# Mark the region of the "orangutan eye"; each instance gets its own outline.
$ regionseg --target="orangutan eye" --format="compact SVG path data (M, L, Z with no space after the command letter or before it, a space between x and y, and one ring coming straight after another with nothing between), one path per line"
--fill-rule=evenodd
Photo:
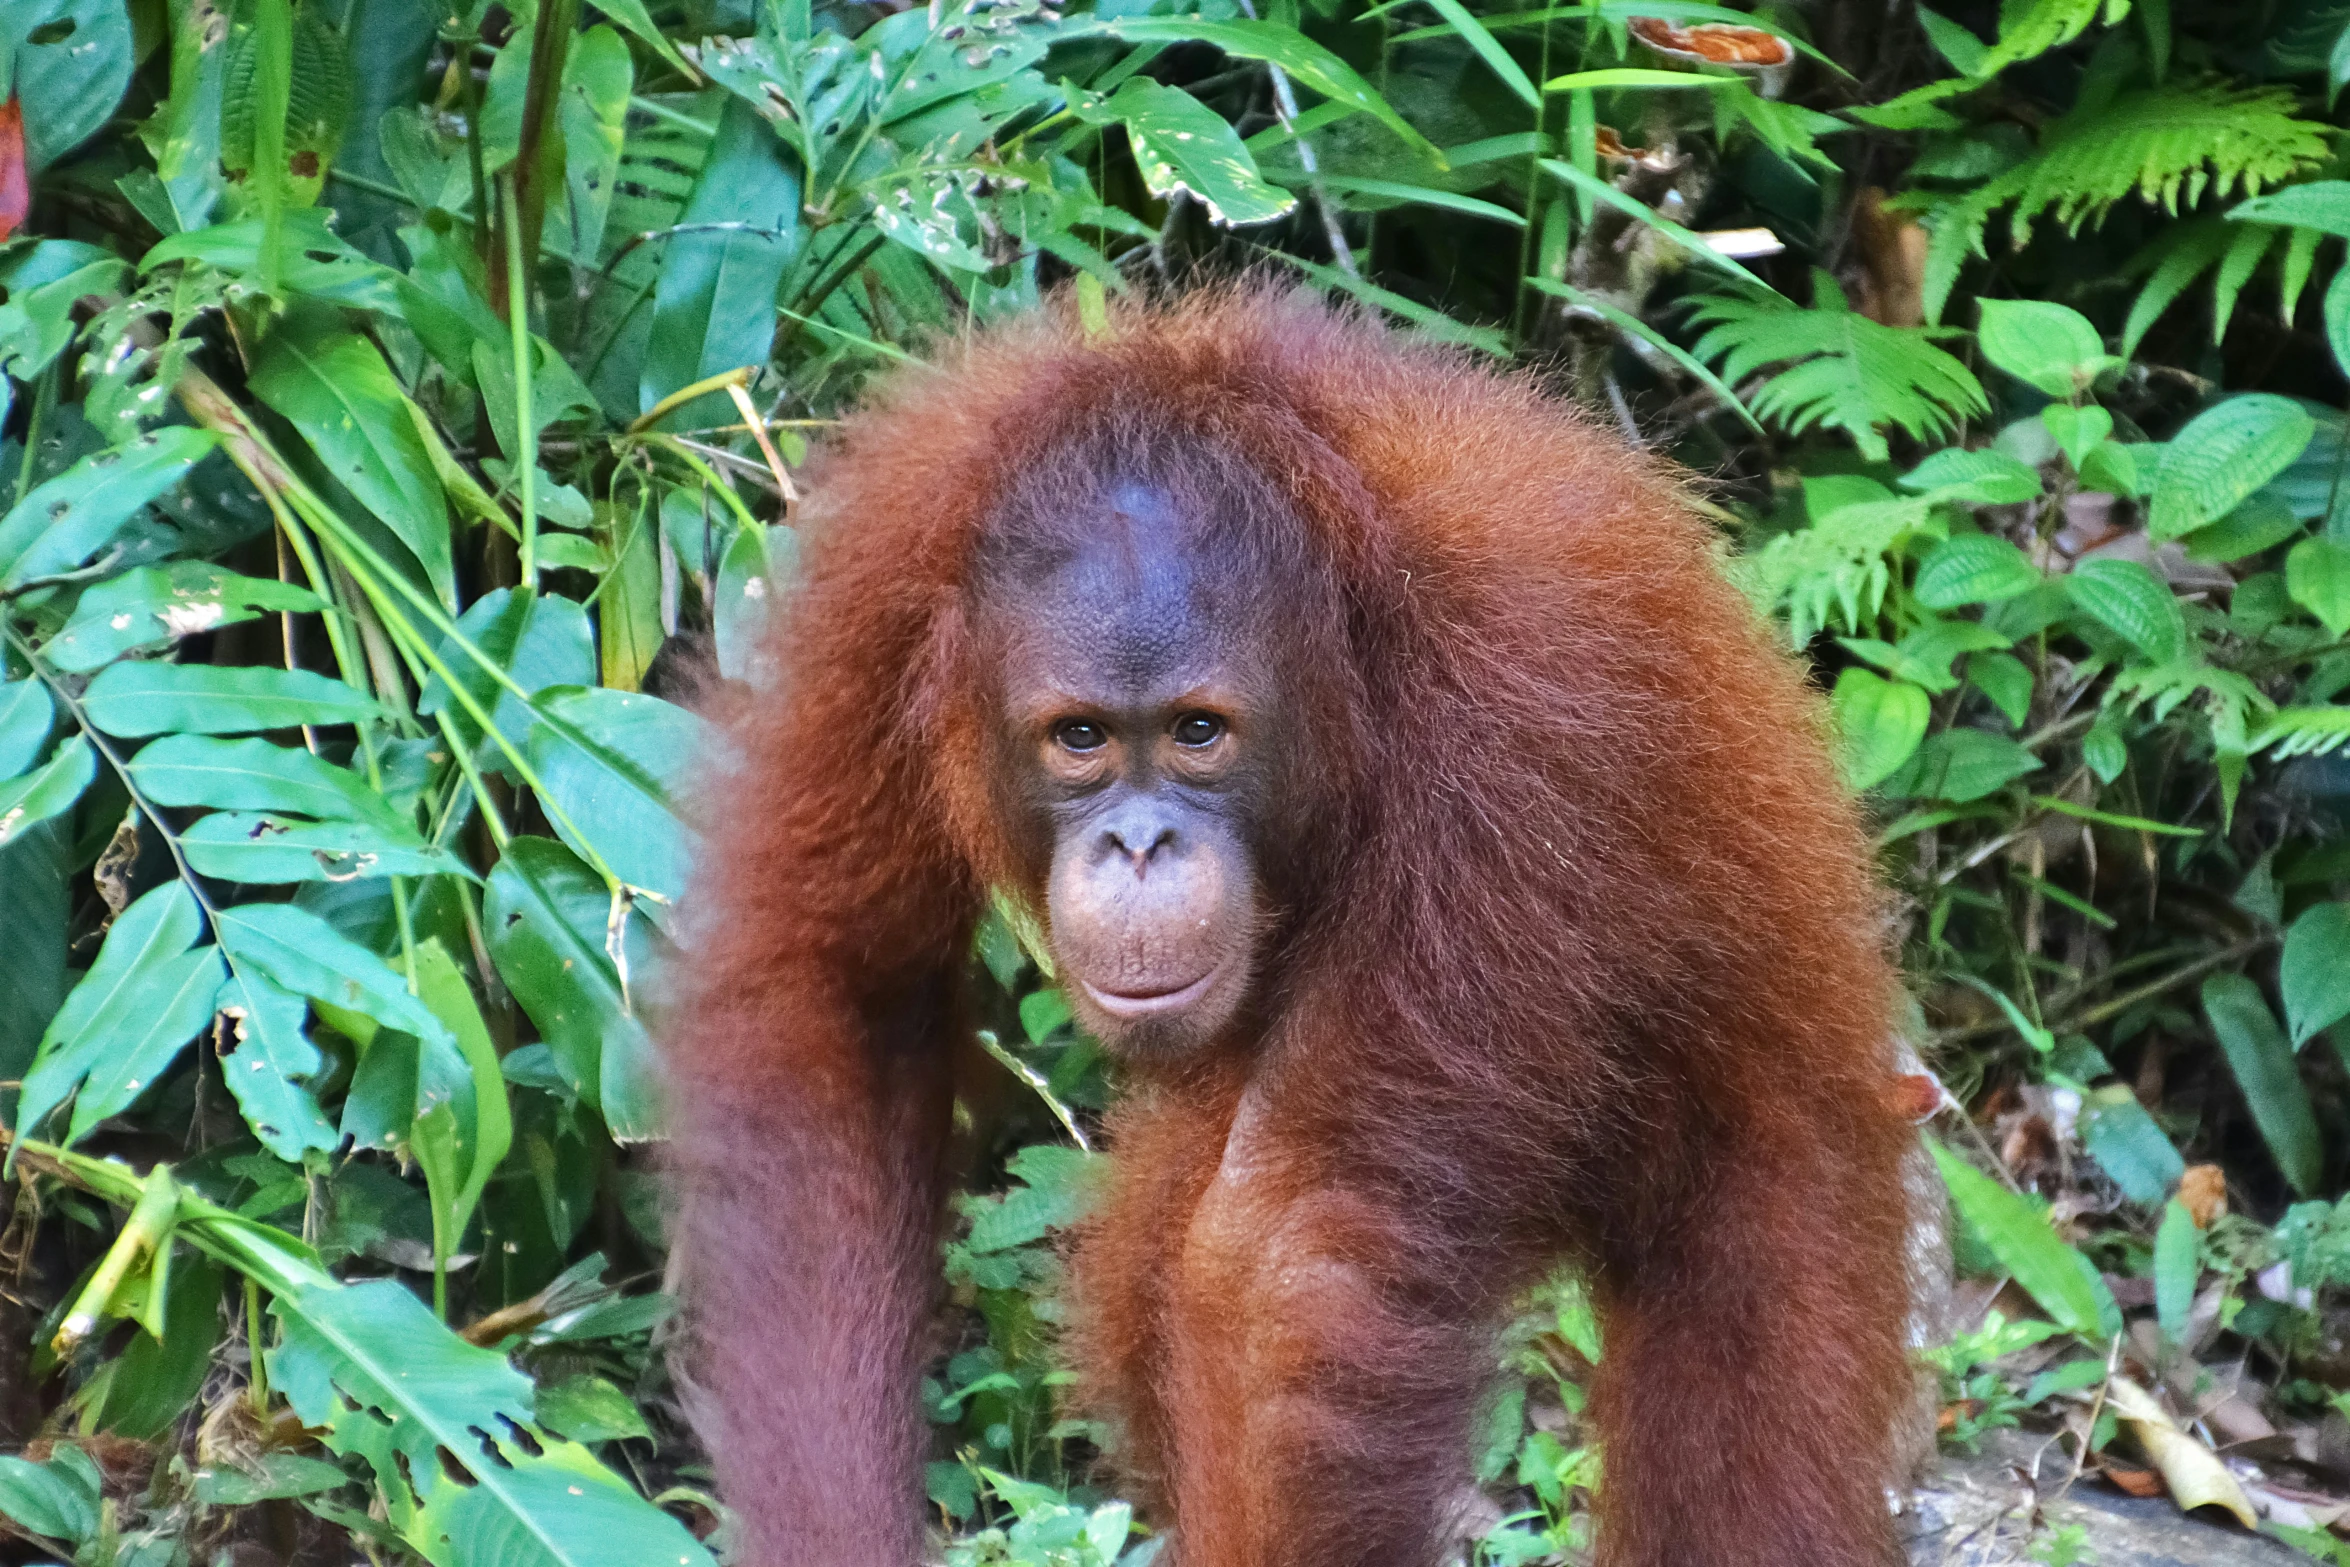
M1210 745L1225 732L1225 725L1219 717L1205 713L1191 713L1178 718L1173 728L1173 737L1179 745L1195 748Z
M1064 721L1055 728L1053 735L1055 742L1065 750L1075 753L1092 752L1106 743L1107 735L1101 725L1089 720L1073 719Z

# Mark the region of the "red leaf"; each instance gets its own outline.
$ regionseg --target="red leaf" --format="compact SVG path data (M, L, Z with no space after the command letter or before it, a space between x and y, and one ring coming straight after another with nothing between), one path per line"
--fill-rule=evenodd
M31 202L21 106L13 92L0 106L0 241L13 235L28 215Z

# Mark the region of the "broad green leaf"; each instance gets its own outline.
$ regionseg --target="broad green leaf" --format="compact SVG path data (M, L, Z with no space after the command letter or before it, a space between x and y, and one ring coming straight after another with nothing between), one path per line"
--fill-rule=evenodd
M20 1132L32 1134L78 1085L96 1051L128 1028L151 976L187 953L202 934L202 914L184 883L167 882L130 904L112 924L89 970L72 990L42 1036L34 1064L25 1079L15 1125Z
M331 1449L369 1464L395 1529L421 1554L456 1567L598 1567L622 1561L660 1567L711 1567L711 1557L676 1521L643 1499L583 1449L533 1424L531 1383L502 1354L466 1342L440 1323L414 1294L393 1281L372 1281L348 1286L323 1283L273 1293L271 1308L284 1332L268 1356L271 1378L306 1425L323 1432Z
M428 843L412 830L363 820L311 821L292 816L217 810L185 828L180 839L191 864L200 874L259 885L317 881L340 881L373 876L454 874L473 879L471 869L446 850Z
M2279 982L2294 1049L2298 1050L2319 1032L2350 1015L2350 902L2326 901L2314 905L2297 917L2286 934L2279 969Z
M1902 490L1930 495L1937 500L1953 500L1975 505L2015 504L2029 501L2041 495L2043 487L2038 471L2012 455L1989 447L1973 449L1946 447L1933 453L1898 481Z
M1974 604L2003 601L2040 585L2044 576L2018 548L2005 539L1983 534L1965 534L1946 539L1930 552L1920 566L1913 590L1921 604L1930 609L1943 610Z
M2106 410L2093 404L2078 407L2056 402L2041 410L2042 422L2076 473L2082 469L2090 453L2106 442L2113 429L2112 415Z
M552 594L521 594L502 587L480 597L457 621L458 633L526 692L535 694L551 685L589 685L597 673L593 630L584 607L575 600ZM443 637L436 651L455 679L491 717L499 733L518 749L526 743L532 720L529 708L450 637ZM470 741L479 736L478 728L438 673L427 679L417 706L428 717L446 713L455 734ZM504 770L507 760L494 743L482 743L477 752L484 765Z
M2089 1153L2132 1201L2149 1204L2161 1202L2182 1176L2185 1164L2175 1147L2136 1098L2130 1086L2113 1083L2084 1094L2080 1125L2083 1143Z
M2186 536L2184 546L2189 560L2213 563L2229 563L2269 550L2301 530L2301 521L2271 487L2252 496L2225 517Z
M190 1491L196 1500L208 1506L244 1506L260 1501L313 1495L352 1483L352 1477L336 1464L296 1453L266 1452L251 1461L251 1469L225 1466L194 1470Z
M85 457L64 472L36 487L0 518L0 588L18 587L29 581L71 571L99 552L148 504L176 484L216 443L211 433L182 425L158 430Z
M2093 1343L2106 1343L2123 1328L2120 1310L2093 1264L2054 1233L2047 1214L2027 1199L1996 1182L1930 1139L1928 1145L1941 1171L1956 1210L2013 1279L2061 1327Z
M500 977L546 1041L560 1075L581 1099L600 1110L614 1138L625 1143L660 1134L654 1046L644 1025L632 1010L606 946L613 902L601 880L564 846L542 838L515 838L488 878L483 922Z
M2064 305L2041 301L1982 299L1978 344L1993 365L2060 400L2077 397L2089 390L2103 369L2116 362L2107 355L2097 330L2084 316Z
M2101 783L2111 783L2121 776L2128 763L2127 745L2113 711L2109 709L2100 715L2082 740L2082 758Z
M290 812L323 820L364 822L395 831L413 831L413 827L356 773L304 750L259 739L227 739L181 733L160 738L138 751L128 768L147 798L160 805L209 807L224 810Z
M584 854L581 836L622 880L674 902L683 895L690 868L692 842L672 809L669 791L703 749L706 725L692 713L651 696L600 689L554 687L540 694L538 706L548 719L531 730L529 755L549 798L564 814L555 824L559 834Z
M76 674L94 670L127 652L254 619L264 612L309 613L323 607L310 590L272 579L248 577L206 562L176 561L162 566L137 568L84 590L68 624L41 649L51 666Z
M2216 974L2205 980L2200 993L2205 1013L2273 1157L2295 1191L2305 1198L2315 1194L2322 1176L2323 1156L2319 1128L2291 1046L2255 983L2241 974Z
M82 699L93 724L110 734L132 737L175 732L217 734L363 722L382 715L374 700L337 680L306 671L257 666L221 666L134 662L110 665L93 680Z
M700 380L741 366L765 364L773 340L777 288L804 241L801 179L769 125L747 104L731 97L725 102L707 160L677 221L685 225L727 225L708 232L681 232L665 244L653 300L653 321L640 375L640 410L649 410L664 397ZM681 427L692 427L700 399L671 417ZM713 393L712 406L723 409L718 422L735 417L730 403Z
M565 87L556 110L564 147L564 174L567 196L563 237L567 252L584 263L602 257L604 232L622 159L630 94L634 83L633 65L626 43L610 27L592 27L572 40L564 65Z
M220 1056L220 1074L257 1139L277 1157L298 1164L307 1149L333 1150L340 1139L304 1080L314 1076L325 1062L307 1035L309 1005L252 967L232 968L220 987L214 1006L231 1026Z
M47 764L0 784L0 848L4 848L31 827L71 808L96 775L96 753L85 737L77 735L59 749Z
M1968 656L1966 670L1967 680L1988 696L2012 726L2021 727L2028 717L2035 679L2029 667L2013 655L2000 651L1981 651Z
M27 1131L38 1128L69 1096L75 1100L66 1142L77 1140L98 1122L125 1109L159 1078L213 1013L213 1001L225 972L217 948L195 945L203 922L185 885L173 881L136 901L116 920L91 967L44 1034L22 1090L17 1125Z
M2064 580L2069 598L2084 611L2138 649L2150 662L2165 663L2184 654L2188 642L2184 616L2168 583L2135 561L2099 559L2081 562Z
M216 937L240 970L250 965L290 992L364 1016L385 1027L410 1033L453 1052L457 1048L444 1025L408 988L405 981L378 956L346 938L315 913L293 904L256 902L222 910L216 919Z
M95 1538L99 1531L99 1496L97 1490L60 1463L39 1463L16 1456L0 1456L0 1512L33 1534L75 1545Z
M1881 781L1913 755L1924 735L1932 712L1927 692L1906 681L1889 681L1865 669L1848 668L1839 675L1830 704L1841 739L1840 753L1847 783L1855 790L1866 790Z
M2173 1197L2166 1205L2154 1246L2153 1270L2158 1321L2165 1339L2175 1345L2184 1344L2200 1270L2201 1236L2185 1203Z
M2325 626L2330 635L2339 637L2350 630L2350 545L2322 535L2302 539L2286 555L2286 581L2289 594Z
M21 101L25 177L36 176L105 125L120 104L141 51L135 42L129 10L114 0L0 0L0 54L8 57L10 94Z
M31 766L46 747L54 722L54 704L45 682L30 678L16 681L0 681L0 779L12 778Z
M454 611L457 605L447 504L435 468L408 410L407 397L370 339L337 323L313 325L299 316L268 336L249 379L256 396L300 430L328 471L397 536L419 562L444 606Z
M2286 397L2254 393L2231 398L2199 414L2171 440L2154 482L2148 520L2149 531L2158 541L2179 537L2227 514L2290 465L2308 445L2316 426L2310 415Z
M564 1437L583 1442L649 1437L653 1434L633 1400L623 1390L601 1376L577 1374L535 1390L534 1406L540 1424Z
M2041 760L2016 741L1978 729L1961 727L1943 731L1924 742L1913 756L1882 783L1887 794L1897 798L1933 798L1963 804L1983 797L2042 767Z
M1200 200L1212 222L1225 225L1255 225L1283 216L1296 206L1295 197L1265 181L1228 120L1185 92L1140 75L1129 78L1109 97L1072 94L1069 111L1088 125L1123 124L1138 171L1152 194L1166 199L1180 189Z
M2350 238L2350 181L2322 180L2296 184L2240 203L2225 214L2231 221L2263 223L2301 227L2337 237Z

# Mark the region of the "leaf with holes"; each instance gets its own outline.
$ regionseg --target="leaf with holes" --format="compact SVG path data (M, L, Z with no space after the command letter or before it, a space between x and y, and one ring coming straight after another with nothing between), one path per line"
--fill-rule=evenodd
M285 1331L268 1356L271 1377L306 1426L323 1432L329 1448L370 1465L393 1526L425 1558L459 1567L595 1567L619 1561L654 1567L713 1567L710 1555L679 1523L646 1501L583 1448L534 1425L531 1382L501 1355L469 1344L441 1324L415 1295L393 1281L314 1285L276 1292L271 1309Z
M1079 92L1070 98L1070 111L1088 125L1123 125L1138 169L1152 194L1164 198L1181 189L1200 200L1212 222L1228 226L1259 224L1283 216L1296 206L1295 197L1263 180L1252 156L1227 120L1188 93L1142 76L1133 76L1107 97Z
M473 873L455 856L406 829L360 821L315 822L284 815L223 811L205 816L182 832L182 843L191 865L201 874L257 885L321 881L336 882L376 876L456 874L472 879Z
M318 1073L324 1059L306 1034L309 1014L307 1003L248 966L231 972L222 984L214 1005L229 1024L228 1038L220 1042L220 1071L248 1124L261 1143L281 1159L299 1164L306 1149L333 1150L340 1139L304 1080Z
M0 0L0 51L9 54L15 92L21 99L27 176L34 176L107 124L129 85L134 64L141 52L135 44L129 9L113 0Z
M71 809L96 775L96 755L87 738L78 735L60 747L50 762L19 777L0 783L0 848L5 846L32 826Z
M90 455L28 493L0 519L0 589L76 569L108 544L145 506L181 480L216 443L211 433L184 426L162 429Z
M266 578L253 578L202 561L177 561L161 567L139 567L84 591L68 624L42 648L45 659L56 668L77 673L93 671L127 652L258 618L263 612L310 613L323 606L308 589Z

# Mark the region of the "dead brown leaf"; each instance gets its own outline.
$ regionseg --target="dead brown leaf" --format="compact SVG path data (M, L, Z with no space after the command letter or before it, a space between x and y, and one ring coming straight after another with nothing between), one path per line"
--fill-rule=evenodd
M2224 1172L2215 1164L2206 1163L2190 1166L2184 1171L2178 1187L2178 1196L2197 1228L2208 1228L2213 1221L2227 1212L2227 1192Z

